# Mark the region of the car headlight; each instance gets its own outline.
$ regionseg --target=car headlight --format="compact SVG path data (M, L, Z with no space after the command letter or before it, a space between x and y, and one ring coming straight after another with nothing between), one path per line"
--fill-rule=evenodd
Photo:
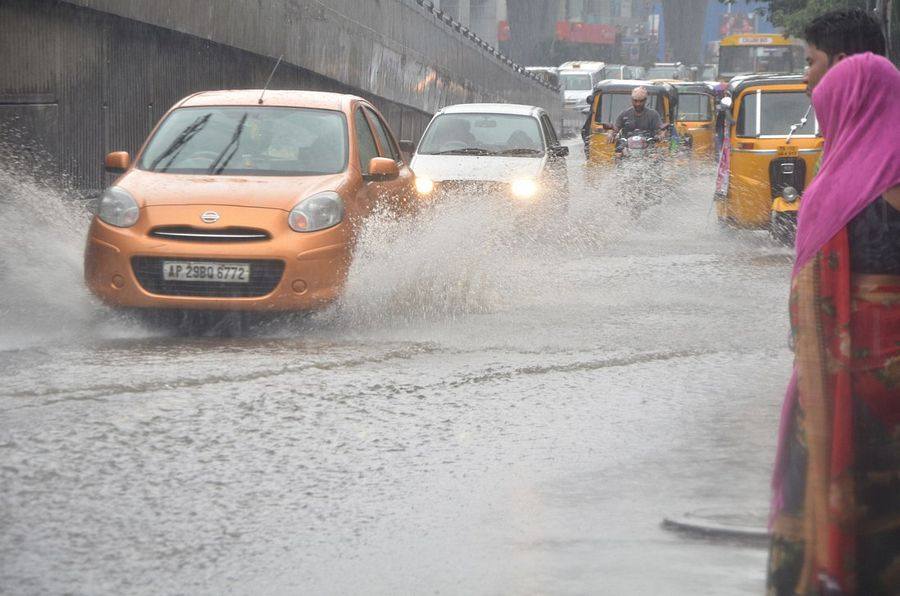
M303 200L293 208L289 215L288 222L290 227L297 232L314 232L335 226L343 220L344 214L344 205L342 199L336 192L328 191L313 195Z
M513 196L519 199L532 199L538 190L538 185L535 180L528 178L514 180L511 185L511 189Z
M799 194L797 190L791 186L787 186L783 188L782 195L785 201L789 203L793 203L799 198Z
M114 186L104 190L100 200L97 215L103 222L113 226L125 228L133 226L138 220L140 213L138 204L131 194L122 188Z
M430 178L417 176L415 179L415 186L418 193L424 195L430 194L434 189L435 186L433 181Z

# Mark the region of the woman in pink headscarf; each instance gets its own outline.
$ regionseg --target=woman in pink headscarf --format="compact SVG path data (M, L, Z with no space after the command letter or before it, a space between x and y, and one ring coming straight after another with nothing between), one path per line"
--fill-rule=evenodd
M868 53L849 56L832 67L813 91L812 100L826 144L818 175L806 191L798 220L796 264L793 273L790 309L795 351L794 375L785 401L774 480L768 586L769 594L897 594L900 589L900 210L900 73L887 59Z

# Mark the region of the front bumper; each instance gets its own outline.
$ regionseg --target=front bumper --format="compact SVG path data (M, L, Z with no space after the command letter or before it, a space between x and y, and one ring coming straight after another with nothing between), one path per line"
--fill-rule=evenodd
M319 308L337 298L345 279L350 260L349 225L345 222L327 230L306 234L295 233L287 226L287 212L275 209L211 206L222 216L217 225L223 228L238 222L243 226L266 231L270 237L266 240L250 242L214 242L160 238L150 235L158 227L196 220L204 208L195 205L143 208L140 221L133 227L125 229L110 226L95 218L90 228L85 252L84 273L87 287L106 304L119 307L212 310L293 311ZM162 260L211 261L250 264L251 281L247 284L203 282L169 282L162 280Z

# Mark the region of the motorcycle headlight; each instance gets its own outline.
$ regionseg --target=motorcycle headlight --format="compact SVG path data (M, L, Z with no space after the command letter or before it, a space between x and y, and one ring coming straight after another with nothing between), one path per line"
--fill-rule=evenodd
M797 190L790 186L785 186L782 192L782 195L785 201L789 203L793 203L799 198L799 194Z
M140 213L138 204L131 194L122 188L114 186L104 190L100 200L97 215L103 222L113 226L125 228L133 226L138 220Z
M289 215L288 221L290 228L297 232L314 232L335 226L343 220L344 214L344 207L342 199L336 192L326 191L306 198L293 208Z
M421 177L417 176L415 179L415 186L418 193L424 195L430 194L434 189L434 182L430 178L426 177Z
M528 178L514 180L511 185L511 191L514 197L525 200L533 198L537 193L538 189L538 185L535 180Z

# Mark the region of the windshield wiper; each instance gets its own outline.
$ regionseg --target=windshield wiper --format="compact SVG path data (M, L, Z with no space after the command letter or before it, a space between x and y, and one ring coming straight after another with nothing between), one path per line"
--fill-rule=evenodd
M210 119L213 114L209 113L197 118L194 122L183 130L172 142L150 165L150 170L155 172L158 165L165 159L170 157L169 161L158 171L166 171L172 164L177 157L181 150L196 134L200 132Z
M513 148L515 149L510 149L499 152L499 155L538 155L542 153L542 151L530 148Z
M435 155L496 155L496 152L487 149L474 147L466 147L468 148L452 149L435 153Z
M208 169L208 173L217 175L222 173L222 172L236 153L239 145L239 139L242 133L246 121L249 113L245 112L241 118L229 142L222 151L212 163Z
M810 104L806 111L804 115L799 122L791 125L789 132L787 136L785 144L789 144L793 136L798 129L806 125L810 112L812 109L812 104Z

